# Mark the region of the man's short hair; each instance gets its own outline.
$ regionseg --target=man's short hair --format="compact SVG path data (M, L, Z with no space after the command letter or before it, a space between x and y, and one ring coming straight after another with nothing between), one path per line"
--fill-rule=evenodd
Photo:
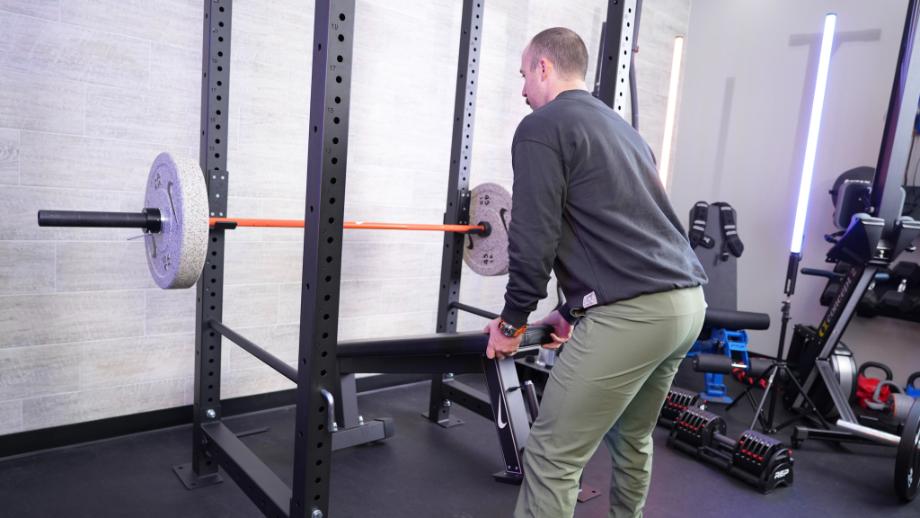
M557 27L544 30L533 37L528 47L530 54L530 66L532 71L538 64L541 57L549 58L562 77L583 79L586 77L588 56L585 44L578 34L568 28Z

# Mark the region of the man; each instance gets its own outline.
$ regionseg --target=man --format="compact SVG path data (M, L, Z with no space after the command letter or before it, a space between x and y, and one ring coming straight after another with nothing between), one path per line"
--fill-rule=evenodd
M567 302L537 323L554 326L552 349L568 342L547 383L538 416L523 454L525 475L514 516L564 518L574 513L581 471L603 439L613 459L610 517L641 516L649 485L652 448L651 435L665 397L680 362L701 330L706 307L701 286L708 281L658 178L653 155L641 136L611 109L586 90L587 49L578 35L569 29L552 28L535 35L522 55L523 96L534 111L520 122L512 142L512 157L514 174L512 220L509 232L509 277L502 316L489 324L488 357L507 357L517 351L528 316L545 295L551 269L555 271Z

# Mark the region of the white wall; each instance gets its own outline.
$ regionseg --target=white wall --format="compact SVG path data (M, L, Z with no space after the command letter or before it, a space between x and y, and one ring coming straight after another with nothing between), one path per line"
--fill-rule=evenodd
M857 0L800 2L795 0L745 1L694 0L691 14L673 176L670 192L677 210L685 215L696 200L729 201L739 212L739 231L747 249L739 262L739 309L769 313L774 321L770 331L752 333L752 349L763 352L775 352L779 331L779 312L792 229L824 13L838 12L838 25L809 208L803 266L823 267L827 247L821 236L832 229L832 203L827 193L836 177L847 168L876 164L906 8L906 1L866 2ZM904 383L909 372L920 369L920 325L899 320L855 318L843 340L854 350L859 363L872 359L894 366L897 381ZM800 275L793 303L793 321L817 324L825 310L817 302L825 282Z
M36 211L42 208L139 211L149 163L160 150L197 158L200 96L202 0L124 1L0 0L0 434L184 405L191 401L194 353L195 290L161 291L149 280L141 241L126 241L137 232L87 229L39 229L35 223ZM357 4L346 206L346 218L440 223L446 195L461 1L359 0ZM303 217L313 8L311 2L235 0L234 4L229 132L230 216ZM529 111L520 98L519 53L531 35L548 26L567 25L585 37L593 63L607 0L579 0L574 2L489 0L486 5L471 185L493 180L511 188L510 141L518 120ZM434 332L442 235L350 230L344 243L340 330L341 339ZM224 320L229 326L283 358L294 361L298 340L302 238L298 231L238 229L227 234ZM658 149L672 35L685 32L690 0L647 0L640 41L646 41L638 60L643 128ZM290 383L225 340L222 394L225 398L288 388ZM482 278L464 269L463 301L499 311L506 278ZM481 328L483 319L463 315L460 329Z

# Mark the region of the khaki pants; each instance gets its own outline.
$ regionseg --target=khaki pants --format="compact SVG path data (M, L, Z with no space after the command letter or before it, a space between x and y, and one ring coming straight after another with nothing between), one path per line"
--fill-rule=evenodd
M633 299L588 309L556 363L545 389L538 418L533 426L524 453L524 481L520 491L514 516L518 518L563 518L573 516L578 490L578 482L584 466L604 439L613 460L610 506L610 517L641 517L650 482L652 461L652 433L665 398L680 363L701 331L706 307L702 287L639 296Z

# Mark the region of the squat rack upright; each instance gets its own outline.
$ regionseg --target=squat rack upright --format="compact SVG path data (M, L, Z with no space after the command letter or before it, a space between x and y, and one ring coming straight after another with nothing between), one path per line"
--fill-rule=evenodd
M221 335L247 342L222 324L224 269L224 229L215 227L209 231L208 258L197 286L195 381L192 463L173 468L189 489L220 483L219 465L229 474L266 516L320 518L328 514L329 482L332 434L336 429L335 395L343 389L337 383L336 351L342 228L344 202L355 0L317 0L315 4L307 185L299 350L295 380L297 384L293 487L289 487L221 422L220 401ZM232 0L204 0L200 163L207 185L211 217L226 216L229 173L227 169L227 135L231 44ZM292 378L293 372L274 362L268 364ZM372 441L383 437L383 433L370 435ZM246 350L261 350L250 342Z

